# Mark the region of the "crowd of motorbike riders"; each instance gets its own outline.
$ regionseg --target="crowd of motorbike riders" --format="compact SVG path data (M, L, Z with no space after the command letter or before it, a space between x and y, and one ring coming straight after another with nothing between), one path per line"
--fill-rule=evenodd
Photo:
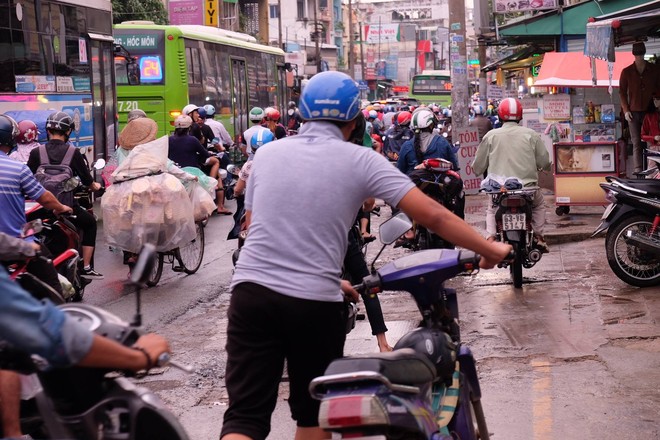
M76 177L93 192L102 189L93 177L85 157L67 142L75 127L73 119L65 112L54 112L46 121L47 142L44 146L37 142L39 131L34 121L15 121L7 115L0 115L0 198L5 211L0 218L0 259L7 264L28 260L28 269L56 290L62 292L57 272L48 257L35 264L39 256L53 257L45 246L36 242L32 236L24 237L25 199L34 200L58 216L65 215L78 228L81 238L82 276L87 282L104 277L92 266L96 237L96 219L73 198L49 189L53 183L42 175L63 164L65 172ZM288 102L284 124L281 113L276 107L250 109L248 117L252 125L234 141L221 123L215 120L214 106L187 105L174 122L175 131L169 138L169 158L174 165L198 167L219 182L216 191L217 215L234 215L236 223L234 231L245 229L251 220L244 216L244 206L239 202L236 214L224 206L227 195L242 202L253 167L254 154L264 145L276 140L297 135L304 125L325 120L307 106L302 112L294 102ZM450 198L435 198L459 217L463 217L462 186L458 172L457 145L451 142L451 109L433 105L409 106L374 103L365 105L350 119L355 121L355 129L350 132L349 141L373 150L386 158L420 188L428 181L425 173L441 170L445 179L450 175L452 181ZM50 314L65 324L55 338L55 348L29 347L55 364L97 365L101 362L136 370L153 365L159 354L169 350L166 341L155 335L146 335L139 340L134 351L92 335L75 341L82 346L73 351L68 345L82 331L50 305L44 313L41 304L13 300L28 315ZM369 273L362 251L363 245L375 239L370 232L370 212L374 207L375 199L367 199L355 215L354 227L348 232L348 247L343 264L346 278L355 282ZM517 123L521 118L522 107L519 101L510 98L502 102L499 113L490 103L487 108L475 103L470 110L470 123L478 127L480 140L493 129L509 122ZM17 376L7 371L0 371L0 408L5 438L21 438L15 402L20 387ZM128 154L134 145L155 139L156 124L142 110L129 112L127 126L119 137L118 154ZM377 297L365 295L363 299L371 326L381 351L391 350L385 335L385 326ZM412 230L396 243L414 249L420 248ZM21 339L12 335L14 331L3 325L0 329L2 338L21 345ZM10 291L16 291L5 270L0 267L0 283ZM98 346L117 354L116 359L98 358ZM241 168L223 179L222 169L226 170L233 163ZM477 161L489 168L502 166L478 156ZM68 354L60 358L51 355L58 350ZM544 163L527 166L535 170L545 167Z

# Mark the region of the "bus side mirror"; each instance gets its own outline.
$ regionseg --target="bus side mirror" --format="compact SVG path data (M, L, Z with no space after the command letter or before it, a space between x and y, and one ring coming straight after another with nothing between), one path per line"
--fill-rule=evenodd
M129 60L126 65L128 81L128 85L140 85L140 70L138 64L133 60Z

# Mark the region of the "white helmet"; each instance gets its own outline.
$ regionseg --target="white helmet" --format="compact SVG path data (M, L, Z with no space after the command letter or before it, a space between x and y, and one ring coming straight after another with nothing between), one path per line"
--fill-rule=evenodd
M186 115L180 115L175 119L174 124L175 128L189 128L192 124L192 119L190 116Z
M427 128L436 124L436 120L435 116L432 111L425 108L414 112L412 116L411 124L411 128L416 130L419 129L423 129Z
M184 107L183 106L182 113L184 115L188 115L193 111L198 110L199 107L193 104L189 104Z

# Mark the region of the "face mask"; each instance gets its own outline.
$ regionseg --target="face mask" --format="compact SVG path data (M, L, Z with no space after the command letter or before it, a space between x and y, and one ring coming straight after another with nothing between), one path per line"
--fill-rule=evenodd
M660 109L660 99L655 99L655 98L653 99L654 105L657 108L655 109Z
M287 113L288 113L289 116L293 116L294 115L294 111L293 109L289 109Z

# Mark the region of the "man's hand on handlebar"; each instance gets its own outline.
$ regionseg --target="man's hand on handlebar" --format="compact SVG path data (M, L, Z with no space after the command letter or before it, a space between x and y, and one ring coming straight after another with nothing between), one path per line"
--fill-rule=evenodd
M134 346L143 349L149 356L151 365L146 365L146 356L145 359L145 367L150 368L158 365L159 356L164 353L170 353L170 348L166 339L159 335L151 333L141 336L136 342Z
M490 251L487 256L483 253L479 264L480 268L485 269L490 269L494 267L499 263L505 259L510 258L510 254L512 253L512 247L511 245L499 242L489 242Z
M60 204L60 206L54 208L53 211L56 215L70 214L73 212L72 208L66 205Z
M99 191L101 188L101 184L97 182L93 182L89 187L89 189L93 192Z
M359 293L354 289L349 281L345 280L341 280L341 284L340 286L345 298L350 301L355 303L359 303Z

